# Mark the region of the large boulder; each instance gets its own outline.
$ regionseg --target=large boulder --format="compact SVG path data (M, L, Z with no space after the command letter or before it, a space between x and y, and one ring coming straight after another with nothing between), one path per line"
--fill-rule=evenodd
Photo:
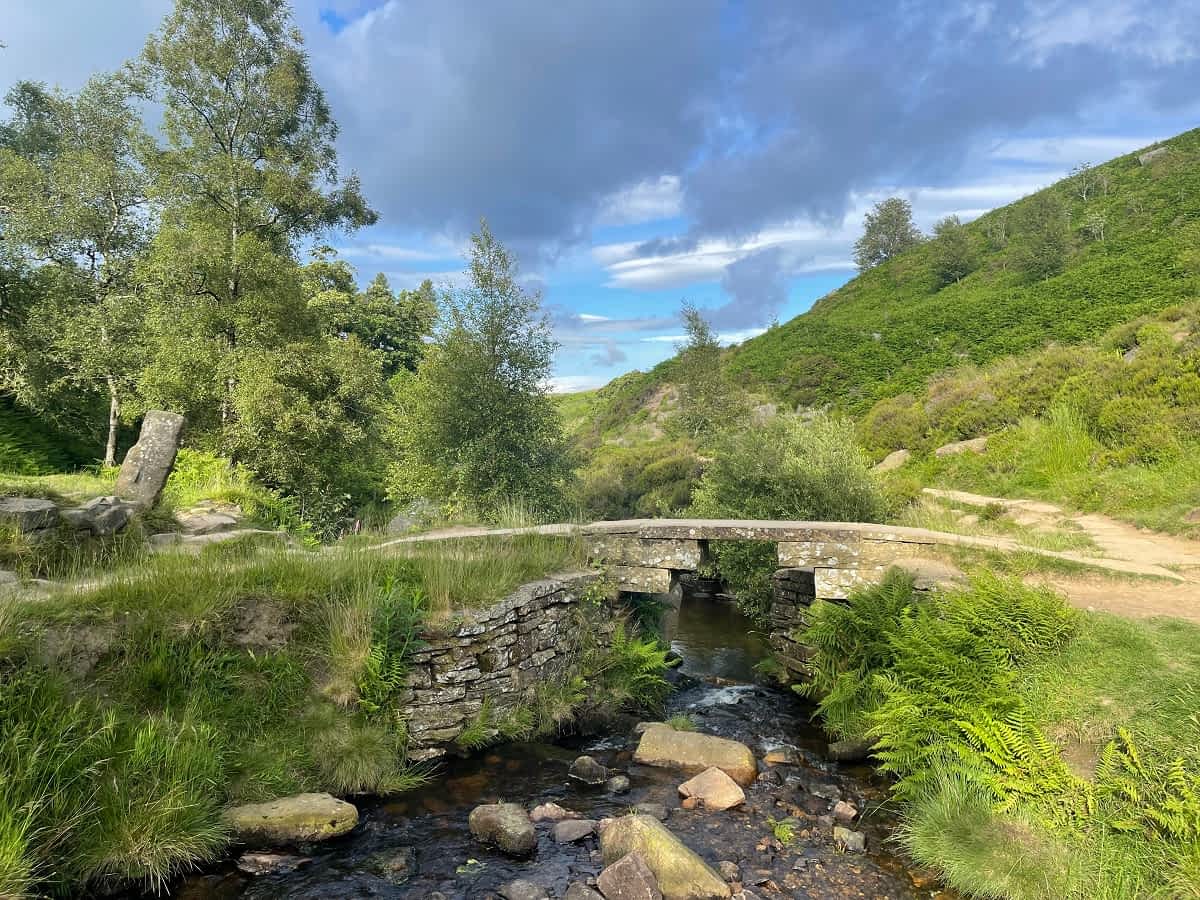
M125 456L116 484L115 493L120 497L131 501L144 508L153 507L158 501L175 463L185 419L182 415L164 411L152 410L145 414L138 440Z
M663 895L652 872L643 857L638 852L632 852L609 864L600 874L596 883L603 893L605 900L663 900Z
M358 821L358 811L354 806L325 793L307 793L261 803L243 805L225 810L224 819L237 840L247 844L273 846L326 840L347 833L355 827Z
M537 845L537 836L533 824L522 806L510 803L478 805L469 815L469 830L476 839L495 846L506 854L517 857L523 857L532 854Z
M706 809L714 811L723 811L740 805L745 802L745 793L735 781L721 769L712 767L678 786L681 797L694 799Z
M656 819L646 815L629 815L611 821L601 834L600 843L604 863L610 866L630 854L638 854L653 873L664 900L721 900L730 896L730 890L727 884L714 870ZM606 897L610 896L601 881L601 890Z
M44 499L23 497L0 497L0 524L6 525L22 533L29 533L56 526L59 520L59 511L57 505L52 501Z
M635 762L652 766L679 769L695 775L711 767L719 768L741 785L748 786L756 779L758 772L756 759L750 748L739 742L700 733L676 731L667 726L648 727L642 735L634 757Z

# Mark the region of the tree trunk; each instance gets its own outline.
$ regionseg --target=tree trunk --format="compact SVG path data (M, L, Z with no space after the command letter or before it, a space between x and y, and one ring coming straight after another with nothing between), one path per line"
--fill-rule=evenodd
M121 408L121 402L116 387L114 378L110 375L106 377L110 400L108 431L104 461L104 466L116 466L116 450Z

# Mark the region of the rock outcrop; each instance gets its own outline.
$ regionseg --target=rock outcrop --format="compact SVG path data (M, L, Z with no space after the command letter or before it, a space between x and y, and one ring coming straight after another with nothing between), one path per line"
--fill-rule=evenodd
M984 436L950 443L937 448L934 452L937 457L941 458L966 453L985 453L988 443L988 436Z
M900 468L905 465L912 455L908 449L899 449L890 453L874 467L876 472L889 472Z
M529 817L520 805L509 803L479 805L469 815L469 830L476 839L496 847L506 854L517 857L531 856L537 845L537 834Z
M699 773L711 767L719 768L740 785L747 786L753 783L758 773L756 760L750 748L738 742L696 732L675 731L668 726L651 726L643 733L634 757L635 761L645 765L678 769L690 773Z
M126 455L121 467L115 489L117 496L135 503L144 508L153 507L158 501L175 463L185 419L182 415L164 411L151 410L145 414L138 440Z
M730 888L714 870L656 819L645 815L628 815L610 822L601 834L600 842L604 863L611 868L622 859L637 854L652 873L664 900L720 900L730 897ZM605 886L602 872L600 887L606 897L611 897ZM634 894L620 896L640 896Z
M326 840L347 833L358 824L358 811L354 806L325 793L307 793L265 802L239 806L227 809L223 817L237 840L247 844L273 846Z

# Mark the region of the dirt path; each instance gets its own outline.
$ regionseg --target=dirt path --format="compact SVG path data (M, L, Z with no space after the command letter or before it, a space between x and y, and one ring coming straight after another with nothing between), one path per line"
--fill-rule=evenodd
M1052 504L1041 501L993 497L966 492L928 488L924 492L932 498L977 507L999 505L1015 521L1028 527L1049 529L1073 526L1085 532L1095 543L1105 558L1162 567L1178 574L1180 581L1172 583L1114 578L1096 574L1067 575L1057 574L1038 574L1026 580L1053 587L1080 608L1099 609L1132 618L1168 616L1200 622L1200 542L1145 530L1103 515L1072 513Z

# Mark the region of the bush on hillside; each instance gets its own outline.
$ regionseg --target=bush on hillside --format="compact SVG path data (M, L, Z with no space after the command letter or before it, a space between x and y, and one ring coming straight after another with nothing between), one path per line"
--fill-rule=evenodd
M867 458L856 442L852 423L822 414L806 421L795 417L779 417L757 428L731 433L722 439L693 496L692 514L705 517L720 518L844 521L880 521L886 514L888 504ZM717 568L747 613L761 621L771 602L770 576L777 566L774 545L757 542L714 542L711 546Z
M652 444L630 448L607 446L598 449L581 476L578 486L577 505L586 518L605 520L652 517L672 517L688 507L693 489L700 475L701 463L694 450L687 441Z

